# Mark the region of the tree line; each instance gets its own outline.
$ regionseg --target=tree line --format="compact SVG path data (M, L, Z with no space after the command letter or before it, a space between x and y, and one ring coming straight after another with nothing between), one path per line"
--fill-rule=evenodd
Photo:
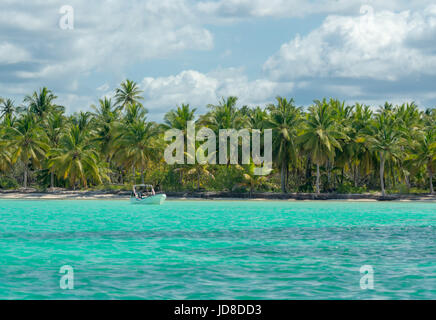
M106 97L91 106L91 111L66 114L65 107L57 104L55 94L46 87L25 97L19 106L13 100L0 98L0 189L35 188L43 191L49 188L86 189L130 189L131 184L150 183L165 191L205 190L243 192L265 191L270 192L317 192L357 193L381 191L384 196L387 192L404 193L413 192L434 193L433 178L436 161L436 109L421 110L415 103L396 105L386 103L378 108L357 103L353 105L334 99L315 100L309 108L297 107L293 99L278 97L275 102L263 107L238 106L238 97L228 97L208 106L205 114L200 115L188 104L182 104L165 114L163 124L148 120L143 94L135 82L126 79L110 98ZM169 129L181 129L186 136L187 121L195 121L196 126L210 128L218 135L219 130L248 128L259 130L272 129L274 171L268 176L254 176L254 165L167 165L162 156L168 143L164 139L164 132Z

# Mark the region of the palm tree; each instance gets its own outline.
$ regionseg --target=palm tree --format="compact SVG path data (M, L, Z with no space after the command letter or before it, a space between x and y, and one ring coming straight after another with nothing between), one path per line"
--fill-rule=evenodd
M187 160L190 156L187 152L188 148L187 134L188 122L195 120L195 116L196 108L191 109L190 104L182 104L181 106L177 106L177 110L172 110L165 114L164 118L164 122L162 126L163 130L176 129L182 131L184 138L184 152ZM184 165L179 165L175 172L179 172L179 179L181 183L183 180L183 173L186 171ZM193 162L196 161L194 157Z
M237 165L237 168L242 171L243 182L236 184L235 187L249 187L249 192L251 198L254 190L258 190L260 187L266 183L267 179L265 176L260 176L255 174L255 167L254 163L249 164L251 165L245 165L243 166Z
M403 104L395 108L394 116L395 120L401 128L404 133L404 137L407 141L402 147L403 151L402 154L404 156L399 159L399 168L403 176L408 189L410 189L410 171L412 170L413 162L406 160L408 148L410 148L419 137L421 131L422 121L421 117L422 113L414 102L411 103Z
M0 172L4 172L5 171L9 168L11 164L11 160L10 147L8 140L4 139L3 138L3 129L0 125Z
M430 189L430 193L434 194L433 180L433 176L435 168L436 154L436 129L433 127L428 127L420 134L418 139L414 142L413 149L413 154L409 155L409 158L412 160L415 167L419 168L423 166L426 166L427 171L429 179Z
M148 110L141 105L142 104L133 103L129 103L126 107L126 113L124 119L124 123L130 124L136 121L145 121L148 113Z
M176 110L172 110L165 114L164 119L164 124L167 129L178 129L183 131L186 136L186 131L187 125L189 121L194 121L196 109L191 109L189 104L182 104L182 106L177 108Z
M113 104L111 99L106 97L103 99L99 99L99 103L98 107L94 105L90 106L94 111L93 115L95 124L95 137L93 141L99 145L100 149L99 151L105 156L108 162L113 153L113 149L111 147L114 137L114 127L116 126L119 119L119 111Z
M136 82L127 79L126 81L121 83L121 88L117 88L115 92L115 94L116 104L120 105L120 109L124 109L127 104L134 104L143 105L139 102L144 99L141 95L143 91L139 89L139 88Z
M196 124L202 126L206 126L215 132L216 136L220 136L219 135L220 130L234 129L237 130L244 127L248 127L249 123L247 118L239 111L236 105L238 98L231 96L230 97L221 99L218 105L207 105L210 110L207 114L200 117ZM227 156L230 152L230 147L231 146L227 145ZM227 165L230 165L230 157L228 157ZM218 146L219 143L217 141L217 149L219 149ZM218 153L218 159L220 156L218 151Z
M269 116L268 111L257 106L257 107L248 110L248 112L244 114L247 118L249 125L250 128L254 130L259 130L263 132L263 130L267 128L270 124L270 120Z
M392 116L390 112L386 112L386 106L377 114L375 119L368 129L368 133L363 136L367 147L372 151L378 154L380 162L380 183L383 196L386 196L384 178L385 166L386 160L394 160L400 158L403 149L401 147L403 144L403 133Z
M357 132L353 126L354 106L349 106L338 100L331 99L330 102L332 114L335 120L338 125L338 129L344 133L346 139L339 139L342 150L336 150L335 165L337 168L342 170L342 184L345 169L349 164L349 159L352 159L356 152L356 147L357 145L355 140ZM331 172L334 165L328 161L327 163L328 183L328 187L331 188ZM354 180L355 186L357 186L358 174L358 162L354 160Z
M6 128L6 137L10 140L12 148L12 164L19 160L20 160L24 166L24 171L23 184L24 188L27 188L28 178L28 168L31 163L35 166L39 167L42 159L44 159L46 150L48 150L48 146L46 143L46 138L45 133L40 126L38 126L32 113L25 113L17 122L16 126Z
M197 180L197 190L201 190L201 178L207 177L208 178L214 179L214 175L213 175L209 165L208 164L202 165L197 163L197 164L182 168L186 170L186 174L189 176L193 175L196 176Z
M80 130L85 131L89 129L91 123L92 115L92 114L93 113L80 111L79 113L76 113L71 116L70 115L69 121L73 124L78 126Z
M288 166L290 162L295 160L297 147L296 142L299 126L302 120L301 115L301 109L296 107L292 98L289 102L286 98L277 97L277 106L273 105L269 105L270 117L270 122L269 126L273 129L273 151L276 164L281 170L281 189L283 193L286 193L286 186L288 171Z
M5 99L7 100L1 99L0 100L0 106L1 104L0 111L0 119L9 116L9 117L13 115L13 114L16 110L14 105L14 101L10 99Z
M61 112L53 112L48 115L47 121L46 132L48 138L48 142L51 149L56 149L59 147L59 143L62 135L65 128L65 118ZM54 189L54 176L55 174L53 166L50 170L50 188Z
M78 126L73 124L63 136L60 140L58 148L54 149L49 152L49 168L51 168L64 178L69 180L71 186L75 189L77 179L81 182L84 188L87 188L88 184L88 179L92 179L97 183L101 184L103 178L107 178L100 169L98 164L99 162L97 150L95 148L89 141L87 137L87 133L80 130Z
M213 130L217 133L222 129L238 129L244 125L247 121L246 117L241 114L236 106L238 98L233 96L226 98L222 98L218 105L213 105L211 104L207 107L212 110L198 120L200 124L209 126Z
M50 112L54 110L59 111L64 111L64 107L54 105L53 102L57 97L53 94L51 90L49 90L45 87L39 90L39 93L35 92L31 95L27 95L24 99L24 102L28 104L28 110L33 114L37 115L38 119L43 120L45 119L46 115Z
M141 183L144 183L144 171L147 165L152 161L158 159L161 143L158 143L157 139L159 131L157 125L151 122L135 121L135 122L124 127L116 140L116 150L121 150L118 152L124 152L125 163L141 171Z
M316 190L318 195L320 192L320 166L324 164L328 161L333 162L336 154L336 150L343 151L339 139L345 140L348 137L340 130L339 126L336 122L329 104L325 99L322 101L315 101L315 105L309 108L309 113L305 122L305 129L303 134L299 138L303 147L310 155L312 160L317 165Z
M355 111L352 116L348 135L350 137L351 141L343 147L344 152L343 152L338 155L338 159L340 163L344 163L348 162L353 175L354 185L356 187L358 186L359 174L362 173L369 175L375 165L375 162L373 154L370 150L362 137L372 121L372 117L373 113L370 107L366 105L356 104L355 107Z

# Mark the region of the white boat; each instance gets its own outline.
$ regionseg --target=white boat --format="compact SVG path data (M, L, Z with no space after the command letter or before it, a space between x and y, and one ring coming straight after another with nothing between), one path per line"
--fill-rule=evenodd
M166 199L168 197L164 194L155 194L155 192L153 186L149 185L137 185L133 186L133 191L130 200L131 204L155 205L162 205ZM144 191L140 191L140 188L144 188Z

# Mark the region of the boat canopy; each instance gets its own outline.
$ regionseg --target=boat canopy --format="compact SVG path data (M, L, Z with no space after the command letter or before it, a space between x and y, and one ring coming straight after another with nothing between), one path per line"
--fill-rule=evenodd
M149 188L147 187L153 188L153 186L151 185L139 184L141 185L134 185L133 187L135 188L140 187L144 187Z
M133 192L136 193L138 192L136 191L141 191L149 193L154 193L154 187L151 185L140 184L138 185L134 185L133 188Z

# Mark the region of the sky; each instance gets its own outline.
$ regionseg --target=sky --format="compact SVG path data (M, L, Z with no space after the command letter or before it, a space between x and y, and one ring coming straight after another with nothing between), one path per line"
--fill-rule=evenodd
M112 95L115 88L126 78L136 81L144 92L144 105L149 111L149 119L160 121L165 113L183 103L188 103L200 113L205 112L207 104L215 104L223 97L234 95L239 97L239 105L262 106L273 103L276 96L294 98L297 105L308 106L316 99L331 97L344 100L348 103L361 102L376 107L387 101L397 104L415 101L422 109L436 106L436 5L433 0L406 1L400 0L368 1L346 0L110 0L103 1L65 0L0 0L0 97L13 98L20 105L24 96L46 86L58 96L57 103L66 107L68 113L90 110L90 104L97 104L99 98Z

